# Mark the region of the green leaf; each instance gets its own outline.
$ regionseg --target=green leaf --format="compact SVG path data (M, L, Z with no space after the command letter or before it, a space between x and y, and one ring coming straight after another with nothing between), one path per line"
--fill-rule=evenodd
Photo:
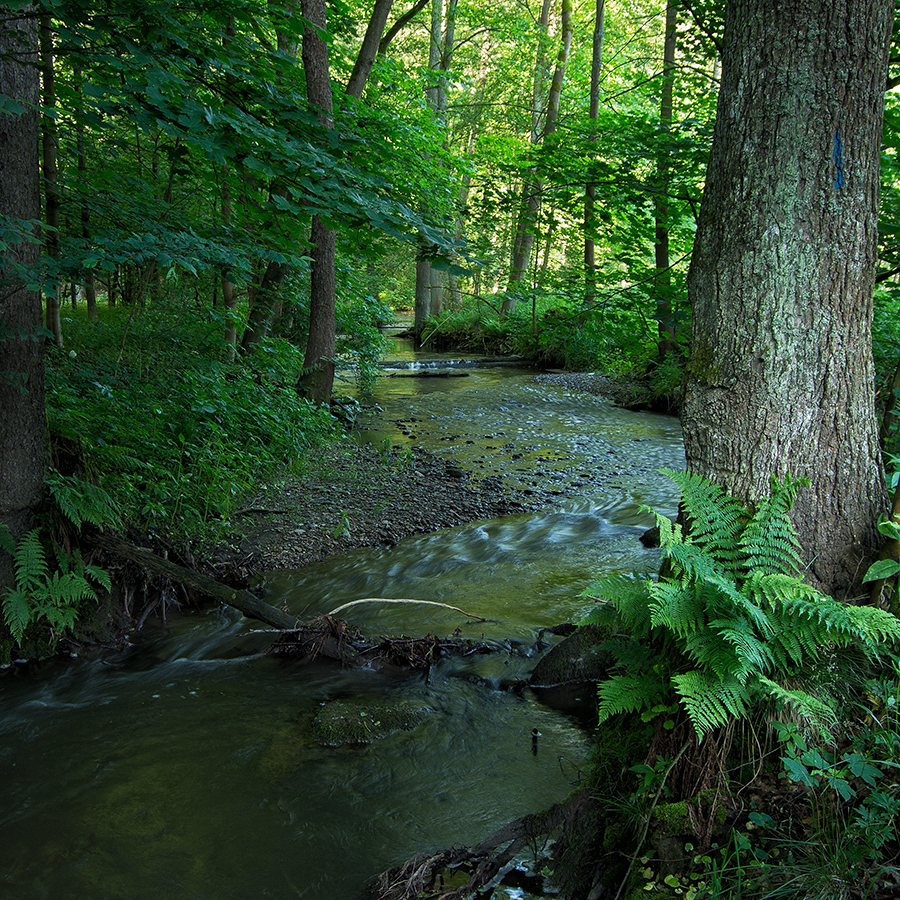
M892 559L878 560L870 566L863 579L863 583L874 581L879 581L891 578L900 573L900 562Z
M883 535L895 541L900 541L900 523L892 519L882 519L877 526L878 531Z
M805 766L801 762L790 757L782 757L781 760L785 767L786 772L792 780L807 787L814 788L816 783Z

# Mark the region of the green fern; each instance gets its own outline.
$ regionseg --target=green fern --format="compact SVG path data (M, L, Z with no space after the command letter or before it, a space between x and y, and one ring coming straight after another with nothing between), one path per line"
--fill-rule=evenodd
M43 621L50 627L52 638L71 629L77 620L79 604L97 599L96 586L111 590L111 584L108 574L98 567L84 564L77 552L71 556L61 551L57 552L56 567L51 570L39 528L34 528L16 544L5 527L0 527L0 549L12 555L16 582L15 587L7 590L2 596L2 615L14 639L20 644L27 628L34 622Z
M732 720L742 718L754 704L767 698L791 705L810 721L823 728L833 721L833 711L810 695L783 686L797 668L813 663L833 646L855 646L874 658L886 645L900 641L900 619L883 610L844 604L824 596L802 580L800 551L789 517L794 498L805 481L789 478L783 483L773 478L771 494L752 512L724 494L721 489L690 473L666 472L681 488L686 529L657 514L667 574L658 581L627 579L618 575L592 584L584 594L603 600L605 619L618 621L647 651L641 655L620 638L607 645L620 662L612 677L598 688L600 722L621 712L654 710L668 697L676 695L699 738Z
M80 528L85 522L99 527L108 523L117 524L120 518L118 510L109 495L100 487L75 476L64 476L57 472L52 472L47 476L46 482L52 498L62 513L76 528Z

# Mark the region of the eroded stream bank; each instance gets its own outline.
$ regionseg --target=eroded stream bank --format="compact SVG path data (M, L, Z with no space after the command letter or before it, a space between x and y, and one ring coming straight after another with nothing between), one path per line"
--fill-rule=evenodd
M595 575L613 568L651 570L657 557L637 540L649 521L640 504L673 513L676 501L672 485L654 470L681 464L680 434L673 419L622 412L597 399L535 384L531 373L501 370L448 379L385 379L373 399L386 413L365 423L376 445L386 438L401 449L420 445L470 474L473 484L499 475L523 490L555 492L553 506L480 521L326 559L302 569L265 572L268 601L308 617L362 597L415 598L448 603L497 621L477 624L447 609L374 604L355 607L346 617L368 634L454 635L501 642L509 652L440 660L425 677L307 666L256 654L271 638L225 609L187 616L160 630L138 650L103 662L77 663L52 674L6 680L0 701L0 894L12 898L300 897L355 900L371 876L419 852L475 841L516 816L551 806L577 783L590 749L591 734L577 717L549 708L528 691L506 689L526 679L536 661L539 629L578 617L587 607L578 594ZM365 745L322 746L314 723L325 711L379 718L386 706L414 712L406 724ZM535 728L541 735L537 754L531 741Z

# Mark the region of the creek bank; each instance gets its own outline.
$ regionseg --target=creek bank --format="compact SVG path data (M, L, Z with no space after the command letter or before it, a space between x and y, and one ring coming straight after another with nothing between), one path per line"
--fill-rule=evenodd
M535 381L546 384L561 385L569 390L582 392L601 397L622 408L638 412L648 411L666 415L679 415L681 403L680 390L670 390L662 392L654 386L650 378L614 378L595 372L546 372L536 376Z
M520 491L506 486L501 476L474 480L468 472L417 446L405 451L395 447L385 451L351 441L320 456L301 477L288 477L268 486L235 515L235 524L242 528L213 550L210 560L221 580L242 585L265 570L298 569L341 552L375 546L393 546L404 538L470 522L540 509L552 500L550 493Z

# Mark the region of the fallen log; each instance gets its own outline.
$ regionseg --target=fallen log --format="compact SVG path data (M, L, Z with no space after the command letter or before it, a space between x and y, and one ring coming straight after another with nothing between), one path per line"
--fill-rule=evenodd
M89 538L95 545L135 564L146 570L166 577L205 596L223 603L236 609L246 616L280 629L296 629L300 623L295 617L266 603L247 590L232 588L191 569L183 567L111 534L99 533Z

